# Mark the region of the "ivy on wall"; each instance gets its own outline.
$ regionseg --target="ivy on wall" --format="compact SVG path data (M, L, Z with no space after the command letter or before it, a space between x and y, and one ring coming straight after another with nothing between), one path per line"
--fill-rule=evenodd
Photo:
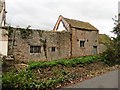
M8 32L4 34L4 36L7 35L7 36L11 36L13 32L13 27L10 26L6 27L2 27L2 29L4 29Z
M45 38L44 40L42 37L44 31L40 30L38 30L39 35L40 39L40 42L43 44L43 48L45 53L46 60L47 58L47 43L46 45L47 39Z
M37 32L38 32L40 37L42 37L42 35L44 31L40 30L37 30Z
M33 33L31 29L20 29L21 38L24 39L26 39Z
M2 28L9 32L7 34L8 36L12 36L14 32L14 31L19 30L20 32L20 33L22 39L26 39L33 33L31 29L27 28L26 29L24 28L14 28L10 26L6 27L4 27Z

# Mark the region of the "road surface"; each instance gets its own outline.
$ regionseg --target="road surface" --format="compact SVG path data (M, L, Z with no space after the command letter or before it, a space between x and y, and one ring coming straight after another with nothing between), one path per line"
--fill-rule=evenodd
M118 74L118 71L112 71L106 74L104 74L100 76L98 76L92 79L81 82L74 85L72 85L64 88L118 88L118 75L119 77L120 80L120 76L119 75L120 73Z

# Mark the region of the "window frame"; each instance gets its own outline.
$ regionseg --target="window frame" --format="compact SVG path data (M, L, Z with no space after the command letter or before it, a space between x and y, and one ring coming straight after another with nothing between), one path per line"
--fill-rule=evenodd
M85 47L85 41L84 40L80 40L80 47Z
M51 47L51 52L55 52L56 51L56 47Z
M35 45L31 45L30 48L30 53L34 54L35 53L41 53L41 46Z

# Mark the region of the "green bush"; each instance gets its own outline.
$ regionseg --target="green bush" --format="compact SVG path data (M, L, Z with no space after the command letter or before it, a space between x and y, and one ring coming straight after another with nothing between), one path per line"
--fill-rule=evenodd
M74 66L75 64L72 59L68 60L61 60L57 61L57 64L59 64L63 66Z
M101 54L101 58L103 58L100 60L109 65L119 64L117 63L119 63L117 59L116 58L117 54L115 54L115 51L111 48L109 47L106 51Z
M65 60L66 59L57 60L46 62L33 62L29 64L29 69L33 69L42 68L53 67L59 65L66 66L70 66L74 67L79 64L80 66L80 63L82 67L82 64L88 64L93 62L96 61L100 60L99 57L100 56L85 56L87 57L83 57L71 59Z
M29 89L40 89L51 88L55 87L59 84L64 82L65 81L65 77L63 76L62 76L58 78L49 78L48 80L44 81L39 81L34 78L33 79L34 75L30 72L26 71L23 71L17 74L14 73L16 72L9 72L4 74L3 77L3 85L2 83L3 87L2 85L3 90L5 90L12 89L10 90L18 89L22 90Z
M120 64L120 24L118 20L116 19L117 20L113 19L115 22L114 21L115 26L116 27L114 27L112 32L117 36L115 37L113 37L111 41L107 46L107 49L102 55L104 62L108 64L109 65L111 65Z
M6 89L10 88L8 89L13 89L17 88L20 89L18 88L22 89L26 89L28 87L28 83L32 82L32 81L34 77L34 75L30 72L32 71L22 71L16 74L16 72L12 71L13 72L8 72L3 74L2 80L3 84L2 83L2 88L6 90Z

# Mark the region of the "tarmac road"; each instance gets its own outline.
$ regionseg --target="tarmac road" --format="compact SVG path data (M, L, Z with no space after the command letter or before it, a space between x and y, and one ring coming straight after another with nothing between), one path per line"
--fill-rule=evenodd
M98 76L92 79L81 82L74 85L72 85L64 88L118 88L118 86L120 83L118 85L118 75L119 77L120 80L120 73L118 74L118 71L111 71L111 72L104 74L100 76Z

